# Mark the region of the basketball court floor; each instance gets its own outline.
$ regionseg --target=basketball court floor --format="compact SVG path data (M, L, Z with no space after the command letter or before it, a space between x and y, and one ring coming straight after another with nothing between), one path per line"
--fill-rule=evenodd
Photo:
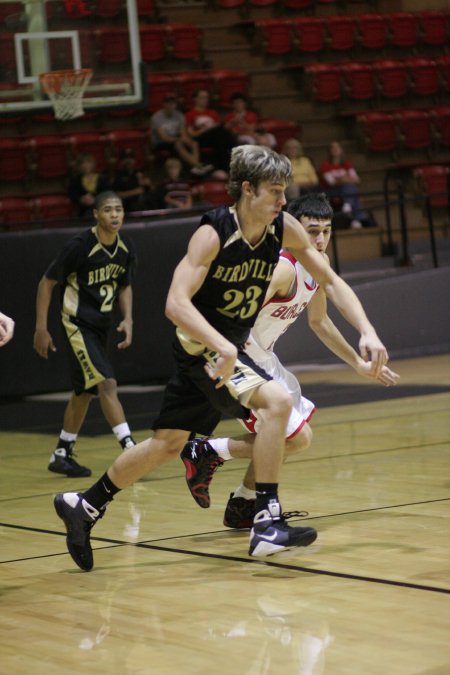
M261 560L248 557L248 532L227 530L221 522L229 492L239 484L245 467L243 459L227 462L216 474L211 485L212 508L203 511L195 504L185 485L183 464L177 459L117 496L93 531L95 566L91 573L82 573L67 555L62 524L51 507L55 492L86 489L93 479L70 479L49 473L46 467L60 424L59 408L40 432L35 400L0 407L0 414L9 430L1 432L1 564L2 610L0 618L0 674L121 674L318 675L447 675L450 671L449 550L450 356L395 361L391 366L401 374L401 388L389 390L360 381L346 368L300 373L305 395L317 394L318 409L313 419L314 439L310 449L284 463L280 489L284 510L307 509L307 521L319 531L314 545ZM79 461L91 467L96 479L118 453L112 434L88 431L78 441ZM228 419L220 427L220 434L239 434L238 424ZM146 437L149 429L136 424L138 440Z

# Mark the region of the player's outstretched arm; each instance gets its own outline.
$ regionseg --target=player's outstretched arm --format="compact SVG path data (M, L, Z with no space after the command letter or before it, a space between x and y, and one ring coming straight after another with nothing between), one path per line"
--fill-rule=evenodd
M12 318L0 312L0 347L6 345L13 336L15 323Z
M327 302L325 293L320 287L314 295L308 306L308 322L310 327L327 348L356 371L360 375L376 381L386 386L390 386L395 385L398 381L400 376L385 365L382 368L379 374L375 375L373 366L371 362L365 362L347 341L328 315L327 310Z
M203 225L194 234L190 240L187 253L176 268L173 276L166 303L166 316L189 337L199 342L218 354L215 364L205 367L211 379L220 379L218 386L222 386L233 373L237 354L237 348L214 328L193 305L192 298L202 285L207 275L212 262L219 252L220 243L218 235L210 225Z
M359 348L361 356L365 361L371 361L373 374L377 377L388 360L387 350L379 338L373 326L369 321L359 300L354 292L331 268L323 256L311 245L305 232L299 223L289 214L284 214L284 226L283 246L289 248L293 254L324 290L327 296L333 303L348 322L360 333Z
M38 287L36 301L36 325L33 344L36 352L43 358L48 358L48 350L55 352L56 348L47 327L48 312L54 287L55 287L58 281L43 276L40 281Z

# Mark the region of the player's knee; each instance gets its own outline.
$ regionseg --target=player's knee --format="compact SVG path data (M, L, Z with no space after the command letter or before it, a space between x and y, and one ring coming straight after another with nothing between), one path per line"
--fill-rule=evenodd
M98 386L99 394L107 396L114 395L117 393L117 381L113 378L108 378L100 382Z
M288 392L281 388L271 397L268 407L268 411L269 415L278 417L288 419L292 410L293 402L292 398Z
M286 454L293 454L297 453L306 449L311 445L313 433L311 427L306 423L298 433L287 441L286 446Z

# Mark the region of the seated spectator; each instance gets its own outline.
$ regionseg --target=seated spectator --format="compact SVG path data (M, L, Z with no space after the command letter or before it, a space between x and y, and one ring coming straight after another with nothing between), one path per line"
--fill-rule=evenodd
M277 141L276 137L263 126L259 125L255 130L254 137L255 135L255 144L258 145L265 146L271 149L275 149L277 145Z
M222 125L219 113L215 110L209 107L210 103L209 91L202 89L195 91L194 98L194 107L186 112L186 125L189 135L199 143L201 153L203 153L207 147L211 155L211 162L216 170L213 175L218 178L226 178L228 169L231 151L234 144L233 138L230 132Z
M169 95L164 99L163 108L157 111L152 115L150 123L151 127L151 142L152 148L156 151L167 151L172 155L176 155L182 159L191 169L194 175L203 176L212 170L213 166L203 166L200 160L200 152L198 143L186 132L185 123L185 116L181 111L177 109L177 101L175 96Z
M157 201L158 207L163 209L172 208L182 208L186 209L191 208L193 200L193 189L189 182L183 179L182 174L182 162L177 158L168 158L164 165L165 173L165 177L156 190L155 196Z
M156 208L154 196L152 190L152 184L150 178L136 169L136 164L134 151L129 147L121 152L118 168L113 184L113 189L122 200L125 212L139 211L148 210Z
M96 162L94 156L90 154L82 154L77 157L76 164L76 173L69 183L68 190L68 195L77 208L79 216L85 218L92 218L95 201L95 197L99 194L110 189L110 183L106 176L99 174L96 170Z
M295 138L290 138L283 144L282 153L290 159L293 171L291 182L286 190L286 197L289 201L309 192L317 191L319 184L319 180L314 167L310 159L304 155L302 144Z
M236 93L231 96L232 111L225 115L224 120L224 127L232 134L236 144L256 144L254 135L258 120L256 113L247 109L248 101L246 97L240 93Z
M341 206L341 210L351 218L351 228L356 229L362 228L363 224L368 225L372 224L367 214L363 209L360 201L359 188L360 179L355 169L350 161L345 158L342 146L338 141L330 142L328 159L322 163L319 170L320 180L335 208Z

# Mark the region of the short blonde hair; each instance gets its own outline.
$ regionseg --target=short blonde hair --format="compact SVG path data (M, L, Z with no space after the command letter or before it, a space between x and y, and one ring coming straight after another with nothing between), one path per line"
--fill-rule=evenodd
M275 183L281 182L287 185L292 173L292 168L290 160L286 156L277 153L273 150L265 146L247 145L240 145L232 149L231 155L228 191L231 197L236 200L240 199L242 192L242 183L247 180L255 189L263 181L269 181Z

